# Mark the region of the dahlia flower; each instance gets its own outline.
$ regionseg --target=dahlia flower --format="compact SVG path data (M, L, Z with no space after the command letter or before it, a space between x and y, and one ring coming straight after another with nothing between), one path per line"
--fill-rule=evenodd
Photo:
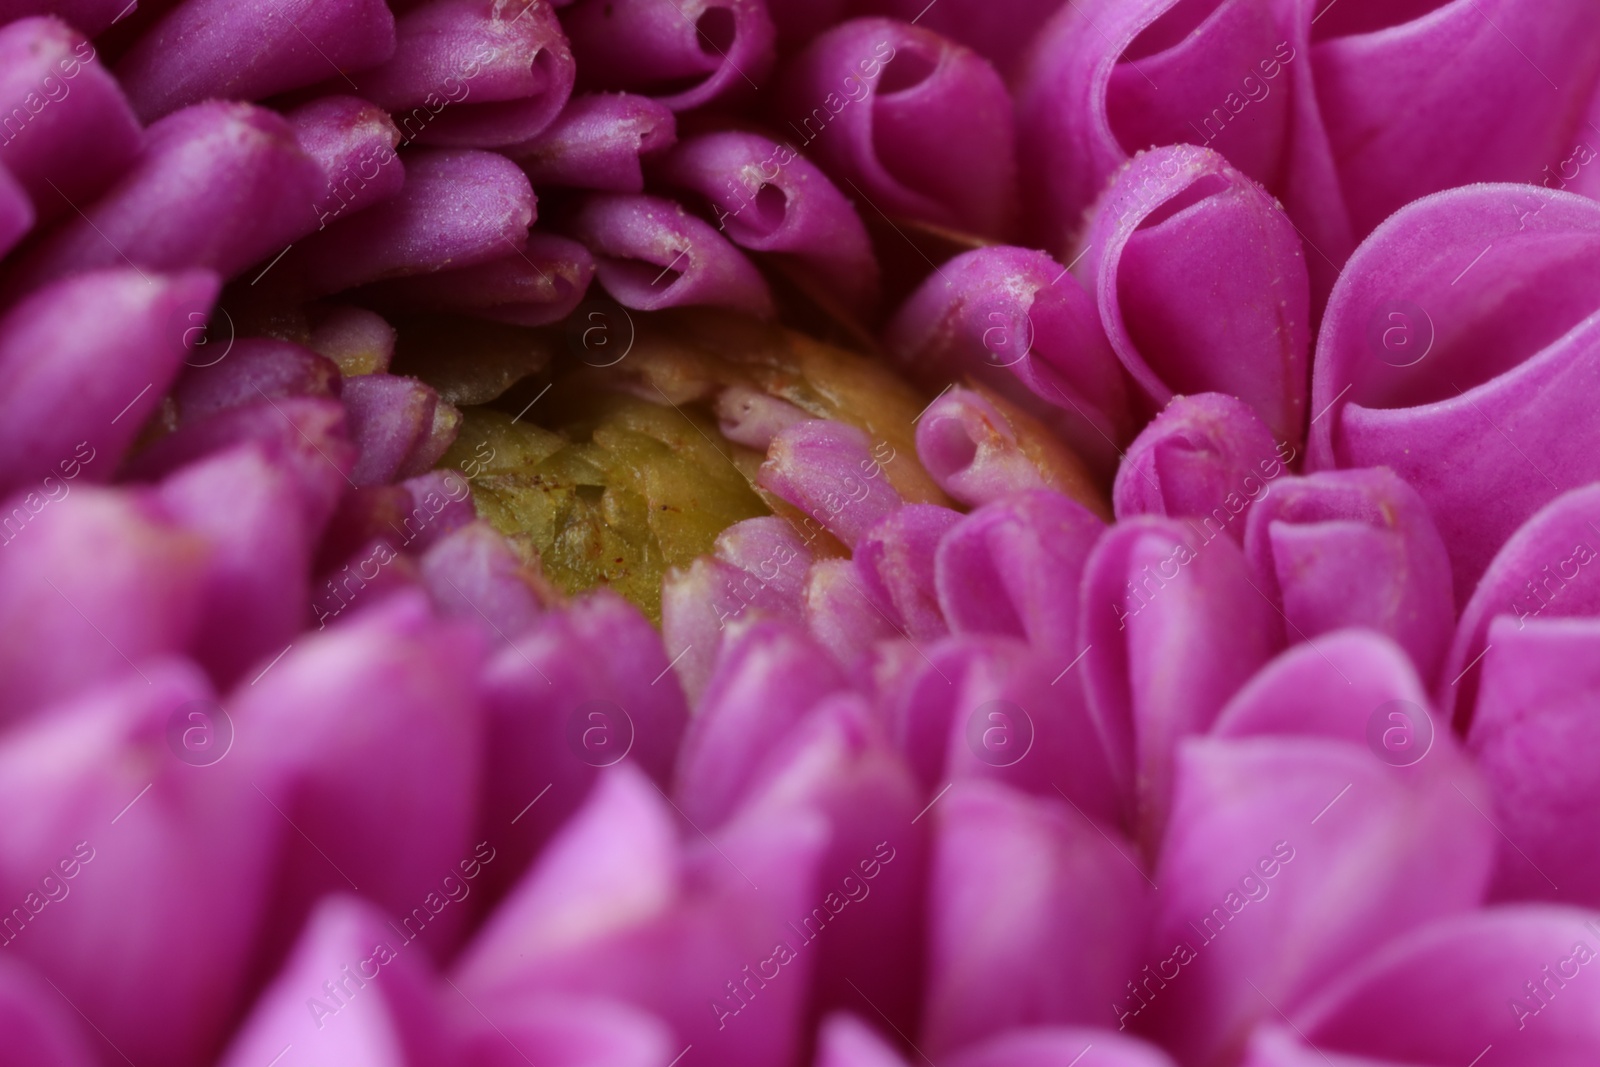
M0 1036L28 1067L1316 1067L1593 1067L1600 1035L1600 431L1600 10L1589 0L357 0L0 0L0 798Z

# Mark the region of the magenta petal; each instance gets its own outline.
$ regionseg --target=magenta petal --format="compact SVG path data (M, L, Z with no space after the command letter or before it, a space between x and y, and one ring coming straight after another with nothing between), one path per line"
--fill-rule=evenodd
M800 509L850 547L877 521L901 505L900 497L883 473L882 464L873 458L879 453L864 430L831 420L811 419L788 426L774 438L758 474L756 483Z
M58 478L72 479L86 473L90 481L107 481L178 373L220 287L216 277L202 270L148 278L133 270L94 271L53 284L10 308L0 323L0 455L0 493L23 487L46 496L68 492Z
M855 544L853 560L863 583L863 590L896 630L911 640L929 640L943 636L950 631L939 605L935 588L935 556L944 535L964 517L958 512L935 505L910 504L896 509L866 531Z
M533 191L522 171L503 156L484 151L435 150L407 153L404 186L397 195L304 241L282 266L303 275L312 294L325 295L381 279L421 274L490 261L520 248L536 215Z
M564 18L578 62L581 83L586 89L625 90L650 96L677 112L731 97L747 95L761 85L773 62L775 31L764 0L702 0L683 7L664 7L655 0L581 0Z
M1348 626L1368 627L1383 633L1405 646L1423 679L1435 679L1449 642L1454 615L1449 562L1445 546L1421 497L1387 468L1320 473L1278 480L1249 513L1246 551L1256 585L1282 608L1289 635L1297 641Z
M1585 399L1595 379L1594 358L1600 339L1596 285L1600 278L1600 205L1585 198L1523 186L1502 185L1460 188L1408 205L1377 229L1353 255L1328 305L1318 346L1311 403L1319 413L1308 448L1312 468L1389 466L1422 495L1450 553L1457 601L1464 602L1497 549L1532 513L1562 492L1600 478L1600 458L1586 443L1596 415Z
M408 457L432 428L438 396L432 388L415 379L385 374L369 374L346 380L341 399L349 417L352 437L360 450L360 458L351 474L352 481L359 486L379 485L392 480L400 473Z
M319 166L301 149L288 122L276 114L244 103L206 102L165 117L150 127L145 151L98 201L85 206L12 266L11 287L31 290L53 279L100 267L121 267L130 263L146 270L211 269L226 278L275 255L316 227L315 205L326 183Z
M137 1063L195 1066L208 1062L245 996L249 949L258 929L263 885L267 884L282 823L235 769L242 754L196 745L190 729L220 745L216 697L198 670L181 660L146 661L142 673L80 694L30 723L9 730L0 749L0 888L9 904L0 938L7 955L26 959L61 992L49 992L76 1008L111 1045L90 1037L105 1064L119 1053ZM110 960L136 961L136 982ZM35 619L32 632L48 640Z
M598 592L538 619L525 633L507 642L483 673L488 722L487 759L481 821L483 832L501 846L505 858L488 879L496 890L514 884L546 841L589 796L599 770L625 760L663 788L667 783L689 713L681 692L674 686L659 636L636 608L610 592Z
M1518 629L1537 617L1591 616L1600 613L1600 584L1586 567L1600 554L1600 488L1590 486L1567 492L1542 508L1508 539L1489 566L1461 615L1441 680L1441 703L1454 709L1458 726L1469 724L1481 676L1477 669L1489 643L1488 632L1493 621L1501 615L1515 615Z
M772 298L764 280L748 259L707 223L689 214L680 204L656 197L619 194L595 194L587 199L573 220L572 233L592 249L600 282L611 295L626 307L649 310L686 305L707 305L732 308L765 317L773 313Z
M473 1032L464 1039L459 1062L479 1067L526 1067L530 1062L543 1067L660 1067L680 1051L669 1028L654 1016L614 1000L554 995L520 1004L516 1014L489 1020L466 1005L465 1026ZM455 990L444 995L464 1004Z
M641 193L645 184L641 159L670 147L676 139L676 125L672 110L647 97L624 93L596 93L574 97L545 132L529 142L504 150L521 164L536 187L563 186L621 193Z
M711 830L732 816L743 796L756 784L759 765L804 715L825 698L847 687L844 679L820 648L795 626L775 621L757 621L729 635L682 744L675 775L677 800L687 818Z
M570 314L584 297L595 272L594 258L585 246L573 240L539 232L529 232L525 242L516 242L505 256L474 265L377 283L362 290L358 298L397 313L420 310L463 313L524 326L541 326L560 321Z
M1305 257L1293 222L1262 188L1212 150L1182 145L1145 152L1134 158L1095 205L1093 220L1082 244L1089 250L1078 270L1091 286L1111 347L1152 404L1164 405L1176 394L1214 391L1237 396L1254 408L1276 438L1296 445L1303 437L1310 321L1310 293Z
M184 0L143 36L117 64L117 73L142 121L150 122L166 114L210 98L260 99L382 62L395 51L395 22L383 0L285 0L266 10L228 0Z
M870 668L869 660L879 642L903 637L866 590L866 582L855 562L846 559L822 558L813 564L807 574L803 605L803 617L808 631L854 679Z
M1171 1067L1172 1061L1155 1047L1108 1030L1086 1028L1042 1026L1009 1031L946 1058L947 1067L1049 1067L1076 1062L1077 1067Z
M763 452L767 450L778 433L792 425L813 417L795 405L758 389L742 385L731 385L718 393L714 405L720 431L732 441Z
M1417 16L1404 23L1387 9L1376 19L1358 9L1339 13L1317 27L1311 58L1318 100L1356 233L1368 232L1404 204L1437 190L1489 181L1543 182L1547 187L1562 188L1595 152L1573 154L1594 133L1582 123L1582 109L1594 92L1600 68L1600 12L1583 0L1554 0L1534 12L1511 0L1486 0L1482 3L1417 5Z
M9 252L34 225L35 213L27 193L4 167L0 164L0 257Z
M817 159L876 210L1003 239L1013 223L1017 164L1011 100L999 75L984 57L928 29L877 17L838 24L815 38L791 63L784 77L781 115L809 148L814 144ZM950 152L950 130L963 129L963 151Z
M1426 920L1472 909L1481 903L1493 855L1495 831L1481 812L1487 798L1448 734L1440 733L1431 752L1412 765L1392 766L1363 743L1280 735L1187 740L1179 751L1171 821L1156 874L1158 918L1148 937L1149 965L1117 1009L1201 1063L1238 1049L1255 1022L1276 1017L1272 1005L1291 1012L1324 982L1395 936ZM1298 696L1313 686L1345 688L1320 657L1297 654L1299 686L1281 685ZM1377 707L1345 705L1347 719L1360 726ZM1404 687L1421 696L1414 675Z
M230 707L241 751L250 751L257 789L299 832L288 832L275 888L274 926L267 944L280 948L321 896L353 884L407 927L410 938L425 933L432 952L446 951L467 920L464 907L432 908L424 898L439 891L440 878L470 857L480 770L480 712L472 683L481 653L472 633L430 619L420 596L410 593L389 599L322 634L301 638L249 685L240 688ZM366 590L347 586L344 591L359 603Z
M506 3L501 0L435 0L408 6L397 22L398 44L387 63L359 75L359 92L393 112L406 142L458 147L493 147L518 144L537 136L552 122L570 97L576 72L561 24L551 5L538 2Z
M99 61L93 45L76 30L54 18L30 18L0 27L0 111L7 119L0 145L0 167L10 171L32 200L39 220L46 222L89 205L139 153L144 144L144 134L118 83ZM0 2L0 24L17 16L6 9L17 5Z
M885 331L885 346L900 365L932 390L971 375L1049 421L1075 451L1109 470L1132 429L1122 371L1102 329L1094 301L1074 277L1043 252L994 245L959 255L939 267L904 303Z
M1099 829L1056 797L1028 797L994 784L964 781L939 802L929 905L929 976L923 1038L930 1055L941 1055L1021 1025L1105 1023L1107 1007L1128 975L1135 973L1147 908L1147 885L1142 870Z
M815 1067L906 1067L905 1061L890 1043L854 1016L841 1012L826 1017L820 1026Z
M192 358L195 362L208 361L204 366L190 366L173 391L180 425L196 422L224 410L255 403L265 398L300 396L337 396L341 387L339 369L332 361L291 342L262 338L246 338L232 342L223 358L211 364L207 353L196 353Z
M1270 481L1284 473L1284 464L1295 459L1295 450L1286 444L1280 448L1255 412L1236 398L1218 392L1176 397L1134 440L1118 470L1112 495L1118 519L1145 514L1197 521L1209 537L1225 531L1242 545L1251 505L1268 492Z
M918 458L927 472L949 496L963 504L976 507L1018 493L1051 487L1051 480L1019 442L1006 416L982 393L954 386L930 403L917 420L916 443Z
M1226 701L1282 643L1282 622L1269 601L1252 585L1242 552L1231 539L1217 535L1206 541L1173 520L1142 517L1121 522L1103 535L1086 564L1080 609L1080 631L1087 650L1080 671L1090 707L1107 746L1115 773L1147 849L1154 848L1167 814L1175 747L1184 736L1206 731Z
M204 539L170 522L153 500L144 495L61 482L59 496L30 495L40 508L18 501L5 513L8 541L0 558L0 630L30 638L0 643L0 675L9 681L0 691L0 719L10 719L66 697L85 686L138 674L142 661L186 650L200 620L212 549ZM12 528L24 517L27 522L13 535Z
M436 984L422 950L414 948L383 910L360 898L345 894L326 897L311 915L282 971L262 994L219 1062L222 1067L250 1067L299 1048L285 1064L324 1067L358 1063L372 1067L405 1067L446 1062L448 1043L441 997L452 996Z
M947 534L940 546L935 568L940 606L953 631L1004 634L1026 639L1048 655L1061 657L1064 666L1078 655L1079 586L1085 562L1106 525L1075 501L1052 491L1040 490L1017 495L977 509Z
M49 990L43 978L22 962L7 959L0 967L0 1029L7 1035L8 1053L20 1062L43 1067L93 1067L96 1061L77 1019L70 1016L70 1007L63 1003L55 990Z
M222 684L232 683L253 663L281 652L309 618L308 586L314 547L320 531L319 517L302 506L292 467L272 461L263 445L250 443L205 459L170 476L159 490L164 510L187 529L203 536L214 548L206 577L193 649L195 655Z
M325 306L314 318L308 347L339 365L341 372L348 376L387 371L395 352L397 332L384 318L367 309L346 305Z
M826 843L826 827L815 815L778 813L736 823L705 844L678 845L670 808L639 772L620 766L603 775L586 806L566 826L456 964L455 982L488 1016L516 1015L521 1005L549 992L614 996L659 1014L703 1067L785 1067L800 1039L801 1011L817 951L808 944L823 933L804 934L789 925L817 904L817 861Z
M249 406L228 409L198 423L181 428L134 457L122 474L136 480L156 480L204 457L248 441L262 442L272 460L291 468L302 504L315 517L312 524L318 527L329 519L343 493L351 486L347 477L357 458L347 436L345 412L335 400L303 397L275 400L268 398Z
M426 550L421 563L423 581L436 607L442 614L458 616L469 622L486 622L491 632L514 638L526 631L545 613L539 593L519 559L503 536L483 522L472 522L444 535Z
M818 866L824 878L818 897L830 917L827 937L820 940L813 1013L856 1005L865 999L898 1027L914 1031L922 985L921 963L927 852L924 831L913 824L924 804L920 789L863 701L852 694L825 701L810 713L771 754L759 776L761 785L748 801L749 808L805 806L827 817L830 828L829 844Z
M685 141L668 154L658 169L665 180L702 197L714 213L718 229L743 248L791 257L805 268L815 282L847 306L867 315L876 307L879 285L878 267L868 234L853 206L820 168L795 152L792 147L756 134L729 131L701 135Z
M301 147L321 166L327 187L314 206L321 229L338 219L396 195L405 182L405 169L395 152L401 135L385 111L358 97L330 96L311 102L287 114Z
M126 0L0 0L0 24L32 15L54 15L82 29L84 33L97 34L117 22L129 12Z
M1500 851L1493 895L1502 899L1544 898L1594 907L1600 904L1600 855L1592 813L1600 799L1600 775L1587 755L1600 731L1600 622L1593 618L1553 618L1516 621L1502 615L1490 626L1469 740L1488 781L1499 825L1506 835Z
M1493 1044L1504 1067L1579 1067L1590 1062L1600 1041L1600 983L1583 981L1582 969L1594 960L1600 917L1595 912L1547 906L1501 907L1454 917L1423 928L1388 946L1303 1010L1293 1014L1297 1027L1316 1047L1399 1062L1425 1064L1466 1063Z

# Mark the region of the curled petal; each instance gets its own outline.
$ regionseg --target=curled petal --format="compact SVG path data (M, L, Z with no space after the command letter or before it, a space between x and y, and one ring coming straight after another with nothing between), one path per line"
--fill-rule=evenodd
M504 150L521 164L537 188L552 185L622 193L642 193L645 187L642 159L668 149L676 140L676 124L672 110L650 98L627 93L594 93L574 97L545 132L534 140Z
M978 0L953 0L928 8L925 0L881 0L874 7L893 18L916 22L951 38L983 55L1003 74L1008 73L1027 47L1037 31L1059 7L1053 0L1012 0L998 5Z
M958 255L929 276L898 311L885 332L885 346L900 365L930 389L971 376L1049 420L1075 451L1102 467L1111 468L1132 429L1122 372L1102 330L1094 301L1074 277L1043 252L995 245Z
M1074 501L1057 493L1037 489L980 507L947 534L939 548L935 574L941 609L953 631L1004 634L1028 640L1037 648L1068 661L1078 654L1079 585L1088 555L1105 528L1103 522Z
M163 508L184 527L204 537L214 549L203 589L193 653L221 683L232 683L254 662L280 653L304 626L310 614L309 582L314 548L321 530L319 518L301 505L292 467L270 459L265 445L250 441L189 466L166 479L159 492Z
M117 74L141 120L147 122L204 100L221 98L255 100L322 81L333 71L360 70L386 60L395 50L395 19L382 0L287 0L266 9L227 0L183 0L141 37L117 64Z
M386 112L365 100L347 96L327 96L286 114L303 149L321 166L327 188L314 205L320 229L345 216L394 196L405 183L405 169L395 152L401 135Z
M397 331L382 317L367 309L346 305L336 305L321 310L314 318L307 347L338 364L342 375L350 376L387 371L395 352Z
M583 86L588 89L624 90L652 97L677 112L752 91L762 83L773 62L775 31L764 0L691 0L672 9L650 0L580 0L564 18L578 62Z
M49 493L66 492L50 484L60 477L108 481L178 373L219 289L218 279L205 270L145 277L133 269L93 271L51 285L14 305L0 321L0 458L0 492L25 487Z
M1363 745L1292 736L1186 740L1179 750L1172 816L1155 880L1162 888L1147 946L1150 957L1120 1009L1124 1017L1204 1063L1241 1046L1256 1021L1275 1017L1269 1002L1291 1012L1321 985L1395 936L1428 920L1471 910L1482 901L1496 835L1481 813L1484 792L1447 734L1440 734L1433 752L1411 766L1393 766ZM1329 686L1330 670L1301 655L1301 679Z
M856 564L848 559L825 558L816 561L808 572L803 604L803 615L808 631L854 678L867 668L868 660L878 642L901 636L865 590L866 582Z
M923 1036L931 1054L964 1047L1019 1026L1104 1023L1107 1005L1135 968L1148 907L1146 878L1131 857L1131 843L1121 846L1056 796L1030 797L991 783L961 782L938 804L929 906L929 977Z
M407 154L404 186L397 195L302 242L284 266L303 275L309 292L321 296L382 279L424 274L501 259L509 250L520 248L536 215L534 194L523 172L503 156L483 151L436 150Z
M145 661L140 675L85 691L27 724L7 730L0 756L0 890L12 904L0 929L6 957L24 959L56 987L49 993L94 1021L94 1031L135 1063L204 1064L225 1037L228 1021L244 1007L251 950L282 827L281 820L234 768L241 754L222 749L220 707L203 674L183 660ZM142 981L130 985L106 965L107 955L138 961ZM36 617L31 629L47 641Z
M854 547L854 560L865 592L898 632L914 640L939 638L949 631L939 606L935 589L935 554L944 535L963 518L960 513L936 505L910 504L894 510L866 531Z
M144 135L120 86L100 62L93 45L76 30L54 18L26 18L0 27L0 112L7 120L0 146L0 166L7 168L32 200L37 217L44 222L73 212L73 205L87 206L128 166L144 145ZM16 16L14 3L0 3L0 24Z
M1121 522L1103 535L1086 564L1080 606L1080 635L1087 648L1080 670L1090 706L1146 849L1153 850L1169 810L1173 755L1181 738L1206 731L1225 703L1282 642L1282 625L1270 602L1251 584L1247 565L1234 540L1218 535L1204 541L1173 520L1142 517Z
M807 269L818 284L859 313L869 314L876 305L880 273L867 232L852 206L821 169L785 145L756 134L728 131L706 134L686 140L667 155L658 169L666 181L702 196L714 212L719 229L740 247L792 257Z
M779 432L798 422L811 418L807 412L783 399L747 386L735 385L722 390L715 401L719 430L731 441L765 452Z
M436 912L422 905L443 875L471 856L479 767L480 709L471 683L482 653L473 633L431 619L419 594L407 593L391 597L320 635L299 640L255 684L241 688L230 709L241 750L250 750L257 787L301 832L289 834L274 888L273 946L299 928L317 899L352 882L398 921L410 919L406 938L425 937L432 952L448 951L467 918L462 907ZM363 575L342 582L340 594L359 603L371 578ZM434 782L428 791L397 789L396 782Z
M0 719L11 719L72 694L88 684L117 679L138 670L140 661L185 650L196 633L212 552L203 538L171 522L147 496L60 482L65 491L51 500L37 495L8 501L4 531L7 541L0 565L0 604L8 632L32 634L32 640L0 645L0 672L9 682L0 692Z
M337 396L342 384L336 364L292 342L260 338L247 338L232 342L225 357L216 363L187 370L173 392L180 425L195 422L226 409L253 403L268 397L313 396Z
M472 522L446 534L426 549L421 562L423 582L440 614L462 617L467 622L487 620L491 633L514 638L527 630L545 613L540 591L504 537L483 522Z
M932 477L956 500L976 507L1022 491L1052 488L1105 513L1102 490L1084 464L1035 418L991 393L954 387L931 403L918 420L917 439L918 458Z
M291 467L301 503L314 518L313 525L325 523L349 485L348 477L357 457L349 439L344 408L333 400L303 397L278 400L265 399L249 406L230 409L170 434L133 458L122 473L133 480L156 480L201 458L250 440L263 443L272 459Z
M1415 931L1385 947L1313 1002L1291 1016L1298 1030L1317 1048L1409 1063L1466 1062L1492 1044L1504 1049L1506 1067L1581 1064L1592 1058L1600 1039L1600 984L1571 980L1594 956L1596 912L1552 906L1521 906L1489 909L1452 917Z
M1284 464L1296 456L1292 446L1277 447L1269 430L1246 404L1223 393L1176 396L1131 444L1115 479L1113 499L1118 519L1145 514L1200 521L1210 535L1225 531L1242 545L1251 505L1267 491L1269 482L1284 472Z
M1600 645L1600 625L1595 618L1540 618L1522 622L1501 615L1491 624L1468 742L1487 778L1498 821L1514 848L1501 844L1493 895L1502 899L1559 899L1593 908L1600 904L1600 873L1592 813L1600 794L1600 776L1585 755L1600 734L1600 675L1595 672Z
M353 439L360 451L360 458L351 474L352 483L359 486L383 484L395 478L413 451L431 430L438 398L433 389L414 379L384 374L371 374L347 380L342 395Z
M1405 204L1435 191L1482 182L1530 182L1561 190L1596 158L1582 115L1600 73L1600 11L1580 0L1560 0L1534 14L1515 2L1495 0L1477 5L1426 4L1402 14L1368 2L1317 22L1312 52L1317 98L1356 234L1366 233ZM1494 93L1481 92L1485 78L1497 85ZM1384 88L1377 92L1374 76L1380 70Z
M1515 616L1518 630L1535 618L1600 615L1600 568L1590 566L1600 555L1600 487L1588 486L1563 494L1539 510L1509 538L1491 562L1461 613L1440 680L1440 706L1453 711L1456 724L1463 729L1469 724L1481 677L1479 668L1494 620L1502 615Z
M1303 439L1310 321L1309 282L1299 236L1287 215L1257 184L1210 149L1179 145L1140 154L1121 172L1096 205L1084 244L1088 251L1078 269L1091 287L1112 349L1151 403L1164 406L1174 394L1216 391L1239 397L1254 409L1277 439L1296 444Z
M782 87L782 115L803 141L800 148L813 146L820 161L876 207L888 213L1002 238L1012 226L1016 183L1015 138L1010 97L994 67L976 53L927 29L887 19L871 18L845 22L819 35L791 62ZM964 151L951 154L948 139L951 129L964 130Z
M732 308L767 317L773 313L772 298L764 280L748 259L714 229L676 203L655 197L598 193L587 200L574 219L572 232L596 255L599 281L623 306L647 310L698 304Z
M488 718L485 779L480 825L505 856L485 878L495 894L520 878L540 848L586 800L602 769L623 762L641 771L660 788L667 788L689 713L681 691L673 684L660 636L638 610L611 592L601 591L539 616L529 629L502 646L483 674ZM495 600L477 600L484 615L494 616ZM456 591L477 595L464 584Z
M379 283L362 290L360 298L397 313L413 310L463 313L522 326L539 326L557 322L569 315L583 298L595 273L595 261L587 248L578 242L541 232L529 232L524 243L514 244L509 255L474 265Z
M525 142L545 131L569 99L576 75L571 51L552 5L535 0L431 0L403 11L396 27L398 43L387 63L361 75L360 93L393 112L405 142L457 147L497 147Z
M820 648L795 626L774 621L757 621L735 633L724 645L718 662L684 740L676 772L676 792L686 817L709 828L719 826L732 815L740 799L754 786L761 763L803 716L826 697L845 688L844 677L833 668Z
M244 103L205 102L165 117L150 127L145 151L99 200L62 225L13 265L10 287L29 291L59 277L101 267L133 265L148 270L211 269L225 278L277 253L315 227L314 205L326 184L319 166L301 149L288 122L276 114Z
M1079 231L1082 214L1130 156L1159 145L1190 144L1213 149L1284 202L1312 250L1311 273L1323 295L1355 242L1323 120L1310 52L1313 10L1281 0L1208 0L1204 3L1180 3L1175 0L1091 0L1064 6L1039 33L1015 78L1022 143L1024 201L1038 224L1032 232L1048 247Z
M1586 401L1599 342L1600 206L1587 198L1525 186L1496 185L1452 189L1407 206L1378 228L1353 255L1330 300L1319 341L1312 391L1317 417L1308 446L1311 468L1389 466L1422 496L1449 550L1457 602L1465 602L1493 555L1519 525L1559 493L1600 478L1600 455L1585 445L1597 415Z
M915 1028L920 988L927 849L923 828L913 824L925 803L914 779L883 733L868 706L856 695L829 698L811 711L769 755L747 804L752 808L808 807L827 818L831 836L819 869L832 881L820 887L824 910L840 909L827 925L831 935L820 940L814 1012L845 1007L866 998L899 1028Z
M812 419L790 425L774 438L757 476L757 484L800 509L847 545L852 547L873 524L901 505L901 498L885 476L880 455L883 444L874 446L865 432L853 426L829 420Z
M806 945L826 932L798 935L787 924L814 906L819 857L826 845L826 824L818 815L776 812L729 826L708 843L679 847L670 808L640 773L624 765L605 772L584 808L564 828L455 965L454 982L491 1017L555 992L620 997L657 1014L712 1067L783 1067L800 1039L803 1002L817 954ZM760 995L734 996L741 988Z
M1392 637L1408 651L1424 679L1434 679L1448 646L1454 614L1449 561L1445 546L1421 497L1387 468L1320 473L1278 480L1250 509L1245 547L1256 585L1281 607L1290 639L1303 641L1346 626L1368 627Z
M332 1067L352 1060L377 1067L402 1067L406 1064L440 1062L447 1058L449 1028L427 957L400 933L384 910L363 899L339 893L318 904L279 976L267 987L219 1062L224 1067L250 1067L297 1045L303 1050L294 1062L310 1067Z

